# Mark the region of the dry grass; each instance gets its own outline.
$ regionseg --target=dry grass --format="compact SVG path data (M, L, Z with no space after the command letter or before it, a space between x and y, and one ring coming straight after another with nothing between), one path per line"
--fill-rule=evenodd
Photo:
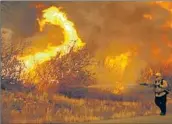
M4 123L9 123L7 122L14 123L39 123L62 122L80 122L96 120L107 119L124 118L138 116L149 115L154 114L157 112L157 108L154 107L153 103L130 102L110 101L104 100L82 99L70 99L66 97L56 94L52 95L48 95L47 93L40 94L36 93L11 93L7 91L2 91L2 107L3 105L2 114L2 119Z

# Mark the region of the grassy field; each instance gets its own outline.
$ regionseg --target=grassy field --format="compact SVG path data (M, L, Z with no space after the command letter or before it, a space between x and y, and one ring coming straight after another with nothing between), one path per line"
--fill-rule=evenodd
M35 92L29 93L16 92L2 91L2 119L3 123L35 123L66 122L83 122L99 120L110 119L124 118L131 117L148 115L152 115L159 112L152 102L147 102L117 101L106 100L86 99L80 99L68 98L62 95L57 94L51 95L53 94L49 95L46 93L39 93Z

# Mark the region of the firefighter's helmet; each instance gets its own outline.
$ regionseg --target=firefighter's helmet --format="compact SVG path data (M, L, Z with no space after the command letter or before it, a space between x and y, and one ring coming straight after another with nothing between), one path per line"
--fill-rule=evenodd
M161 73L158 72L154 75L157 77L162 77Z

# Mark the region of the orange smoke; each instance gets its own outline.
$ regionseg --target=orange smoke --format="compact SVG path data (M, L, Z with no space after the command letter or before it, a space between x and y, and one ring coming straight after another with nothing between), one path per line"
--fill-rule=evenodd
M30 4L30 7L38 9L45 8L46 6L46 5L41 3L35 2L34 2Z
M166 22L162 27L165 28L172 28L172 20L170 20Z
M125 69L127 66L129 62L129 56L131 56L131 53L129 52L125 53L124 53L120 55L115 57L111 56L107 56L105 60L105 66L110 69L112 70L116 70L117 73L118 71L121 76L124 72L125 70Z
M172 2L171 2L157 1L153 3L157 5L158 5L162 8L168 11L168 13L169 11L171 15L171 19L166 22L162 27L167 28L172 28Z
M162 52L160 47L159 47L155 44L153 44L152 47L152 51L153 57L157 57L160 58Z

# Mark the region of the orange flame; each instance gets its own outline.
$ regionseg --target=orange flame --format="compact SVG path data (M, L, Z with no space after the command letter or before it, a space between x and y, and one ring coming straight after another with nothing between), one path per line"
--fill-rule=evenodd
M128 52L126 53L125 53L115 57L111 56L107 56L105 60L105 66L109 68L110 69L119 71L120 74L124 74L122 73L126 70L125 69L127 66L129 62L129 56L131 56L131 54L132 53Z
M159 1L155 1L157 2L153 2L158 5L164 9L165 9L171 13L172 15L172 3L171 2Z
M124 92L125 88L122 83L116 83L115 88L113 91L114 94L122 94L120 93Z
M46 50L38 52L37 53L25 56L19 57L19 59L23 61L26 67L26 71L32 70L38 64L40 64L51 59L51 58L56 56L59 52L60 56L62 56L69 53L71 49L75 51L76 51L80 49L86 44L82 42L78 35L73 23L67 19L67 17L65 13L61 11L60 10L60 9L54 6L52 6L47 9L43 10L43 15L41 19L37 19L39 23L40 27L40 31L43 31L45 25L48 24L57 25L61 27L64 31L64 41L61 45L53 47L49 46Z
M143 17L147 19L152 20L152 15L148 14L144 14Z

